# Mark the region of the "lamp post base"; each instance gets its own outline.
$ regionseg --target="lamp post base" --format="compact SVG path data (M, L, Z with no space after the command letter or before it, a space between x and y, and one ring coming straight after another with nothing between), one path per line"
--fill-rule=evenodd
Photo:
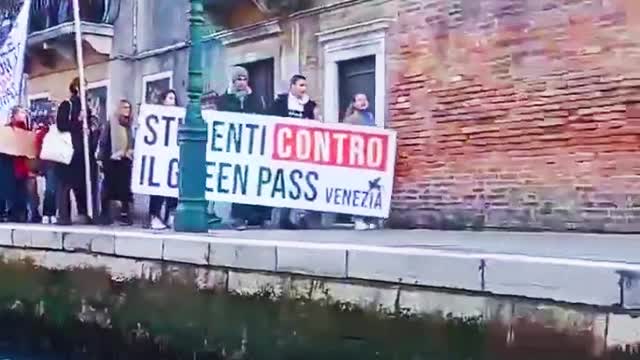
M206 153L207 129L200 115L200 106L191 104L187 107L187 122L178 130L178 137L180 145L179 182L180 193L174 228L179 232L203 233L208 231L208 203L205 197L206 171Z
M206 211L207 205L207 201L182 199L178 206L177 210L178 216L176 216L174 227L177 232L200 233L205 233L209 230L208 217Z

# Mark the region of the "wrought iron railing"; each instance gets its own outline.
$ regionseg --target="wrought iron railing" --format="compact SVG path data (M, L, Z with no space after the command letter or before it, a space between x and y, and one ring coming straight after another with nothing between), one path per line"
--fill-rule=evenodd
M44 30L66 23L73 21L72 0L32 0L30 23L30 33ZM102 24L113 24L117 18L120 7L120 0L80 0L80 16L82 21L91 23Z

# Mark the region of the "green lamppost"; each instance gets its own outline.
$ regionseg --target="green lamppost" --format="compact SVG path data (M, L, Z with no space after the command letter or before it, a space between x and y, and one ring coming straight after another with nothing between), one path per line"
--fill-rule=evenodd
M204 22L203 15L203 0L191 0L190 25L191 43L189 56L188 85L187 89L189 100L185 122L179 129L178 138L180 146L179 181L179 203L176 215L175 230L182 232L191 232L195 233L208 231L207 205L205 197L206 173L206 154L207 128L201 114L201 99L203 91L203 67L202 44L202 31Z

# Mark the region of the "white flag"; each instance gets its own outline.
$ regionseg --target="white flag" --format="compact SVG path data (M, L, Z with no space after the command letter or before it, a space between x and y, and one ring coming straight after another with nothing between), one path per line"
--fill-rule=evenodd
M24 0L20 6L13 9L3 9L3 16L0 20L0 123L6 123L9 116L11 107L19 104L22 89L21 86L24 67L25 50L27 41L27 37L31 0Z

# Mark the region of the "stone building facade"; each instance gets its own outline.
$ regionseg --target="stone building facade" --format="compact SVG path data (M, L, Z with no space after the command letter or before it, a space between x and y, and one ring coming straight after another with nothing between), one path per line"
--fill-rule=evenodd
M289 77L299 72L308 76L311 96L319 101L324 122L339 121L352 92L361 91L370 95L378 124L398 131L398 154L391 226L446 229L483 228L608 231L640 231L640 120L640 3L634 0L383 0L205 0L207 23L205 70L207 93L223 93L228 84L227 71L232 65L244 65L250 70L253 86L267 104L276 93L286 91ZM119 12L111 27L111 37L96 30L87 45L102 39L89 71L89 81L108 84L108 108L112 109L119 98L127 98L138 104L154 100L154 89L171 86L185 99L188 55L188 0L119 0ZM31 76L29 91L33 96L51 87L64 88L60 66Z

